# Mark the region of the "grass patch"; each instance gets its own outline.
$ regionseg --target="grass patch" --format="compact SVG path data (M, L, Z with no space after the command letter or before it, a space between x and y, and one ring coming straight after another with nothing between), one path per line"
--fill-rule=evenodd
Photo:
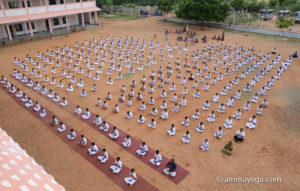
M123 79L127 80L132 78L134 75L135 74L125 73L123 74L122 75L122 79Z
M114 14L113 16L107 17L104 16L103 19L114 20L136 20L141 19L141 17L128 15L122 14Z

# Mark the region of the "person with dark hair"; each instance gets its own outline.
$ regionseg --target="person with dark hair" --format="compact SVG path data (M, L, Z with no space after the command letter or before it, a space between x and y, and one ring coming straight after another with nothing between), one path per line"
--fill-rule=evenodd
M299 52L295 51L292 56L293 58L297 58L298 57L298 53Z
M168 162L166 166L168 168L166 168L162 171L166 174L172 176L170 177L175 177L176 175L177 166L174 159L173 158L169 161L171 162Z
M231 155L233 151L232 141L229 141L224 147L222 150L223 153L229 155Z
M148 150L148 148L145 142L141 142L143 143L141 144L139 149L137 150L136 151L137 154L143 157L147 154Z
M120 161L120 157L117 157L116 161L115 159L115 164L110 166L111 171L116 174L118 174L122 169L122 162Z
M235 141L238 142L243 142L244 141L245 133L242 127L240 130L236 131L234 138Z
M162 159L162 157L160 153L159 154L159 150L156 150L154 157L155 158L153 158L149 160L150 162L151 163L156 166L160 166Z
M133 186L133 185L136 181L137 180L137 176L133 167L130 172L130 176L125 178L124 179L125 183L126 183L131 186Z

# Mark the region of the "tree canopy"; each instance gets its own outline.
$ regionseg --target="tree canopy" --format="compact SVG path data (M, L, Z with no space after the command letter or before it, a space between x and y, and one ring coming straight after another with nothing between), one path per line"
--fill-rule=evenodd
M157 0L156 5L157 5L159 10L167 13L168 16L168 13L172 10L174 9L172 7L174 2L172 1L174 0Z
M230 5L227 0L181 0L178 5L178 9L176 10L176 14L178 18L189 19L203 21L216 21L214 22L223 21L227 17L229 13Z

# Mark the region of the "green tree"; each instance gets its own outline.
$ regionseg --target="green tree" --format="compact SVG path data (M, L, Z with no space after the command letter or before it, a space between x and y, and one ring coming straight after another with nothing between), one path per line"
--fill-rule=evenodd
M176 11L176 16L179 18L196 20L203 21L216 21L214 22L224 21L226 17L227 17L229 13L230 5L227 0L181 0L178 5L178 9Z
M276 8L274 7L278 4L278 0L271 0L268 2L268 6L271 8Z
M172 9L173 3L173 1L171 0L158 0L156 3L157 7L158 5L158 10L165 12L167 15L168 18L168 14L173 8Z
M231 8L232 7L237 11L245 8L245 4L244 0L232 0L231 4Z
M290 8L293 13L297 11L300 11L300 2L299 2L295 4L290 7Z
M96 0L96 6L100 8L104 5L112 5L113 4L113 0Z

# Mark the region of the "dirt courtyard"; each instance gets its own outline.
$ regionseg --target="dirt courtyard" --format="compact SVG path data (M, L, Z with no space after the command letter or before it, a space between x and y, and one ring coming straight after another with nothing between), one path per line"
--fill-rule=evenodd
M176 41L177 35L173 33L169 35L169 41L164 41L163 27L174 30L183 28L182 25L162 22L157 18L151 18L132 20L107 18L99 21L100 25L98 29L92 29L69 34L69 37L57 37L53 39L42 39L8 46L0 47L0 75L5 75L7 79L15 84L34 100L38 100L43 105L54 112L76 130L86 135L91 140L95 141L99 146L107 148L113 157L120 156L124 164L129 167L134 167L139 175L162 191L196 191L201 190L256 191L295 191L300 190L300 167L300 59L293 59L293 63L275 84L264 98L268 99L268 106L258 118L257 126L253 131L245 128L246 136L244 143L233 143L233 155L229 156L223 154L221 150L239 128L244 127L250 116L254 114L258 104L251 104L251 111L243 114L242 120L235 120L232 129L224 129L222 139L215 139L213 135L228 116L233 114L237 108L241 108L270 78L270 73L253 88L250 94L244 95L235 104L233 108L226 108L226 114L218 114L215 123L208 123L206 119L209 113L223 103L239 89L243 89L247 80L242 81L230 91L229 95L221 97L218 104L211 104L211 110L202 112L201 106L205 100L210 100L216 92L220 92L229 80L233 80L236 75L231 70L231 76L211 87L208 92L204 92L200 86L201 95L200 99L193 99L192 83L188 83L187 107L181 107L178 113L169 112L169 118L164 121L156 117L157 125L156 130L146 127L152 117L149 113L151 106L147 104L147 112L142 113L146 118L146 123L142 125L137 123L140 102L133 99L134 106L129 108L123 103L118 103L121 85L126 85L126 99L133 79L138 83L135 94L139 92L141 76L146 75L148 85L150 72L158 70L160 65L148 68L144 66L144 72L136 70L135 74L121 80L117 81L115 72L113 78L115 83L112 87L106 85L107 78L106 73L109 63L104 67L101 79L97 84L98 90L95 94L90 90L95 81L83 79L88 93L87 99L82 99L79 95L82 89L77 87L73 93L68 92L63 88L53 87L54 91L65 96L69 101L80 104L84 110L87 106L93 113L99 113L101 117L140 140L144 140L152 148L160 150L162 154L169 158L175 158L177 162L191 173L177 185L172 182L102 135L97 133L85 123L77 119L68 112L43 97L23 86L9 75L16 66L12 64L15 57L24 59L27 53L35 58L38 50L45 53L46 49L54 50L57 46L61 48L66 45L73 47L76 41L81 43L85 40L90 41L107 35L119 37L133 36L137 39L145 39L147 43L145 58L149 55L148 45L155 33L160 44L166 46L169 42L174 46L176 42L182 48L185 44ZM117 191L122 189L58 138L38 120L17 104L1 89L0 94L0 126L50 174L69 191ZM260 49L265 55L275 47L284 60L296 50L300 51L300 40L273 37L230 31L225 31L225 43L229 43L232 47L235 43L248 49L254 46L257 53ZM208 44L201 43L188 46L189 58L193 51L200 50L214 41L210 39L214 34L221 35L222 29L208 28L201 29L197 26L190 26L190 30L197 32L201 39L205 34L208 38ZM278 183L227 183L222 181L229 177L260 178L268 178L279 177L282 181ZM104 110L95 106L98 96L103 101L108 92L112 93L113 98L109 103L109 110ZM182 98L180 80L175 77L177 73L174 66L172 79L176 82L179 101ZM180 142L185 130L191 131L191 141L188 145ZM162 88L155 88L155 107L159 108L163 99L159 97ZM201 151L199 147L206 137L209 141L210 145L208 152ZM165 134L173 122L176 126L176 135L172 137ZM205 125L205 132L200 134L195 131L196 126L202 120ZM187 114L191 120L189 127L179 125ZM197 107L200 111L200 120L193 120L191 116ZM170 100L172 93L168 91L167 105L170 111L174 104ZM178 55L182 64L185 52L174 56L170 61L174 63ZM134 113L133 119L125 119L125 114L128 109ZM116 114L111 111L115 103L119 104L120 113ZM208 61L209 71L213 70L215 61ZM149 94L143 92L143 101L148 102ZM165 73L167 63L165 61L163 67ZM218 73L226 70L219 67ZM200 61L199 67L204 68ZM56 76L61 73L59 68ZM264 99L260 96L259 103ZM127 69L121 73L129 72ZM155 54L159 53L158 47ZM248 80L252 79L253 73ZM167 91L169 86L164 87ZM186 69L182 67L182 72Z

